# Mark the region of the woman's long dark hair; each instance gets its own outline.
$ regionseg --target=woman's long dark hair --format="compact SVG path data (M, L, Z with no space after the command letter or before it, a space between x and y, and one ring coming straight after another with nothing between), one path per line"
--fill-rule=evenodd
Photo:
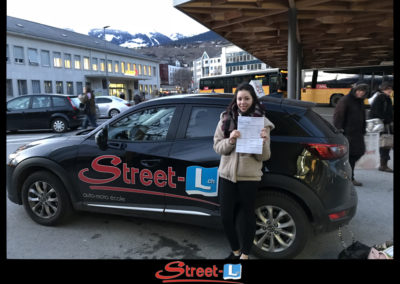
M253 87L253 86L248 83L242 83L237 87L232 100L230 104L228 105L227 110L228 113L232 111L235 113L238 111L237 100L237 95L239 91L245 90L249 92L252 97L253 101L253 103L246 113L253 113L255 110L256 106L265 113L265 107L260 103L258 98Z
M234 94L234 96L231 102L224 113L224 120L222 124L222 129L224 133L224 137L227 138L232 130L233 129L237 129L237 118L239 114L239 110L237 104L237 95L239 91L245 90L249 92L253 98L253 102L251 106L246 113L242 114L243 115L265 116L266 111L264 106L260 102L256 94L254 88L250 84L246 83L241 83L237 88Z

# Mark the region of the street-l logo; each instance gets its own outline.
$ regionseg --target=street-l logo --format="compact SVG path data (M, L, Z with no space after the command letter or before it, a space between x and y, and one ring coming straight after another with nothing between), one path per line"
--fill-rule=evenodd
M218 195L218 167L210 168L205 168L198 166L191 166L187 167L186 176L186 191L189 195L193 194L197 194L206 196L210 196L210 197Z

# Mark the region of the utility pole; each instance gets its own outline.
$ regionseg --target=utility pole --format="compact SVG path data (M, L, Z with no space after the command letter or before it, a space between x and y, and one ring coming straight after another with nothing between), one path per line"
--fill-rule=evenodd
M109 87L108 70L108 60L107 56L106 45L105 32L106 28L108 28L111 26L104 26L103 29L104 48L105 50L105 64L106 78L106 82L107 96L109 96Z

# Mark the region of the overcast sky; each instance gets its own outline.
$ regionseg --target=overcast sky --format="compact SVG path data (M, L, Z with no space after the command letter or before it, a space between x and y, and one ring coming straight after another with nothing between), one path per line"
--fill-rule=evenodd
M168 35L175 33L180 33L185 35L198 34L208 31L208 29L173 7L173 0L66 0L62 1L58 0L7 0L7 15L47 25L65 29L71 29L79 33L87 34L90 29L103 27L109 25L111 29L116 29L126 31L132 33L156 31Z

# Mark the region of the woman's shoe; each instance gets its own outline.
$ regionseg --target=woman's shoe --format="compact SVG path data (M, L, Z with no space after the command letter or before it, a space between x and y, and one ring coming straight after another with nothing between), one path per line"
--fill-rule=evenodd
M240 259L240 254L236 256L232 251L229 256L224 259L237 259L235 260Z
M362 183L357 181L354 179L353 178L352 182L354 186L362 186Z

